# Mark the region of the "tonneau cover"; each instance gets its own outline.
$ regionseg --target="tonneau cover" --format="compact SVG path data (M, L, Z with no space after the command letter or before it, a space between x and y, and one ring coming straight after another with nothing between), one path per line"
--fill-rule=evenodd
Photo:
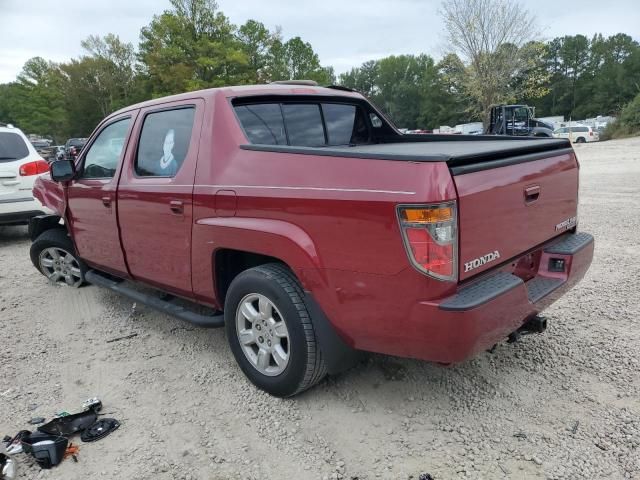
M424 136L424 140L410 137L405 141L365 145L316 147L307 147L272 145L242 145L241 148L250 150L317 155L424 162L447 162L450 167L485 161L495 160L518 156L570 149L570 144L566 139L491 137L484 136L470 137L466 135L463 139L457 136L435 136Z

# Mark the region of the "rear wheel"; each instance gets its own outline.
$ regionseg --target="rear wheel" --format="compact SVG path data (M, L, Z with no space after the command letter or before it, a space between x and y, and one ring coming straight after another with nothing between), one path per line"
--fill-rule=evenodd
M66 230L59 228L55 228L43 232L32 244L30 251L30 256L33 264L48 280L54 283L64 284L73 287L79 287L85 282L84 278L87 268L85 264L77 257L75 250Z
M267 264L244 271L235 278L229 288L225 303L225 327L230 347L240 367L253 384L271 394L280 397L292 396L313 386L326 375L326 367L315 334L312 322L303 298L303 291L298 281L289 269L279 264Z
M576 143L586 143L586 139L583 137L579 137L576 139Z

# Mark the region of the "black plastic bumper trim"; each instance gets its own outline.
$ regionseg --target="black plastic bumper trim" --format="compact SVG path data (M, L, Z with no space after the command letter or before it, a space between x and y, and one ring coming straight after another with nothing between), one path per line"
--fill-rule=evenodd
M544 252L550 254L569 255L573 255L594 242L593 236L584 232L577 233L571 233L562 237L558 242L544 249Z
M439 309L447 311L464 311L472 309L484 304L501 295L523 284L523 281L517 276L504 272L498 272L490 276L470 285L464 287L459 290L457 294L449 298L439 305Z
M560 279L543 277L536 277L525 283L527 294L530 302L534 304L564 284L564 280Z

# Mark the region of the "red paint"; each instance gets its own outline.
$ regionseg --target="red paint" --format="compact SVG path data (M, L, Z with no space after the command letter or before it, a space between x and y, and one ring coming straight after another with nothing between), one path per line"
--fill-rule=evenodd
M558 274L545 271L549 260L541 247L557 235L555 225L577 213L577 163L573 154L453 177L446 164L344 158L249 151L238 148L247 141L230 106L229 97L262 94L317 94L362 98L356 94L323 89L280 86L218 88L151 101L115 113L111 118L132 114L134 119L116 177L108 181L75 181L65 188L68 208L65 214L61 187L43 176L36 182L35 196L66 217L79 254L91 265L218 308L224 307L217 297L214 260L216 249L228 248L272 256L284 261L316 299L338 332L350 345L365 350L445 362L460 361L498 342L577 282L586 272L592 257L592 246L566 258L568 273ZM396 210L399 204L423 204L457 200L459 216L459 274L462 282L481 272L500 267L528 281L538 275L563 277L565 285L535 306L529 302L524 285L472 310L463 313L442 311L437 306L456 292L461 285L429 278L411 266L401 238ZM174 178L135 177L133 162L145 113L167 106L197 105L189 153L182 168ZM463 263L499 249L501 259L465 273ZM108 197L111 206L104 206L102 197ZM538 199L526 199L539 191Z

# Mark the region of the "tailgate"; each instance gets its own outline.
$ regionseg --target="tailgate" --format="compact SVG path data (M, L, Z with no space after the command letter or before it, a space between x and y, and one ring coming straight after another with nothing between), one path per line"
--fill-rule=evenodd
M574 153L565 151L559 155L549 151L549 157L527 162L485 169L456 175L455 169L452 169L459 200L459 279L464 280L507 261L558 235L575 226L577 213L578 189L578 166Z

